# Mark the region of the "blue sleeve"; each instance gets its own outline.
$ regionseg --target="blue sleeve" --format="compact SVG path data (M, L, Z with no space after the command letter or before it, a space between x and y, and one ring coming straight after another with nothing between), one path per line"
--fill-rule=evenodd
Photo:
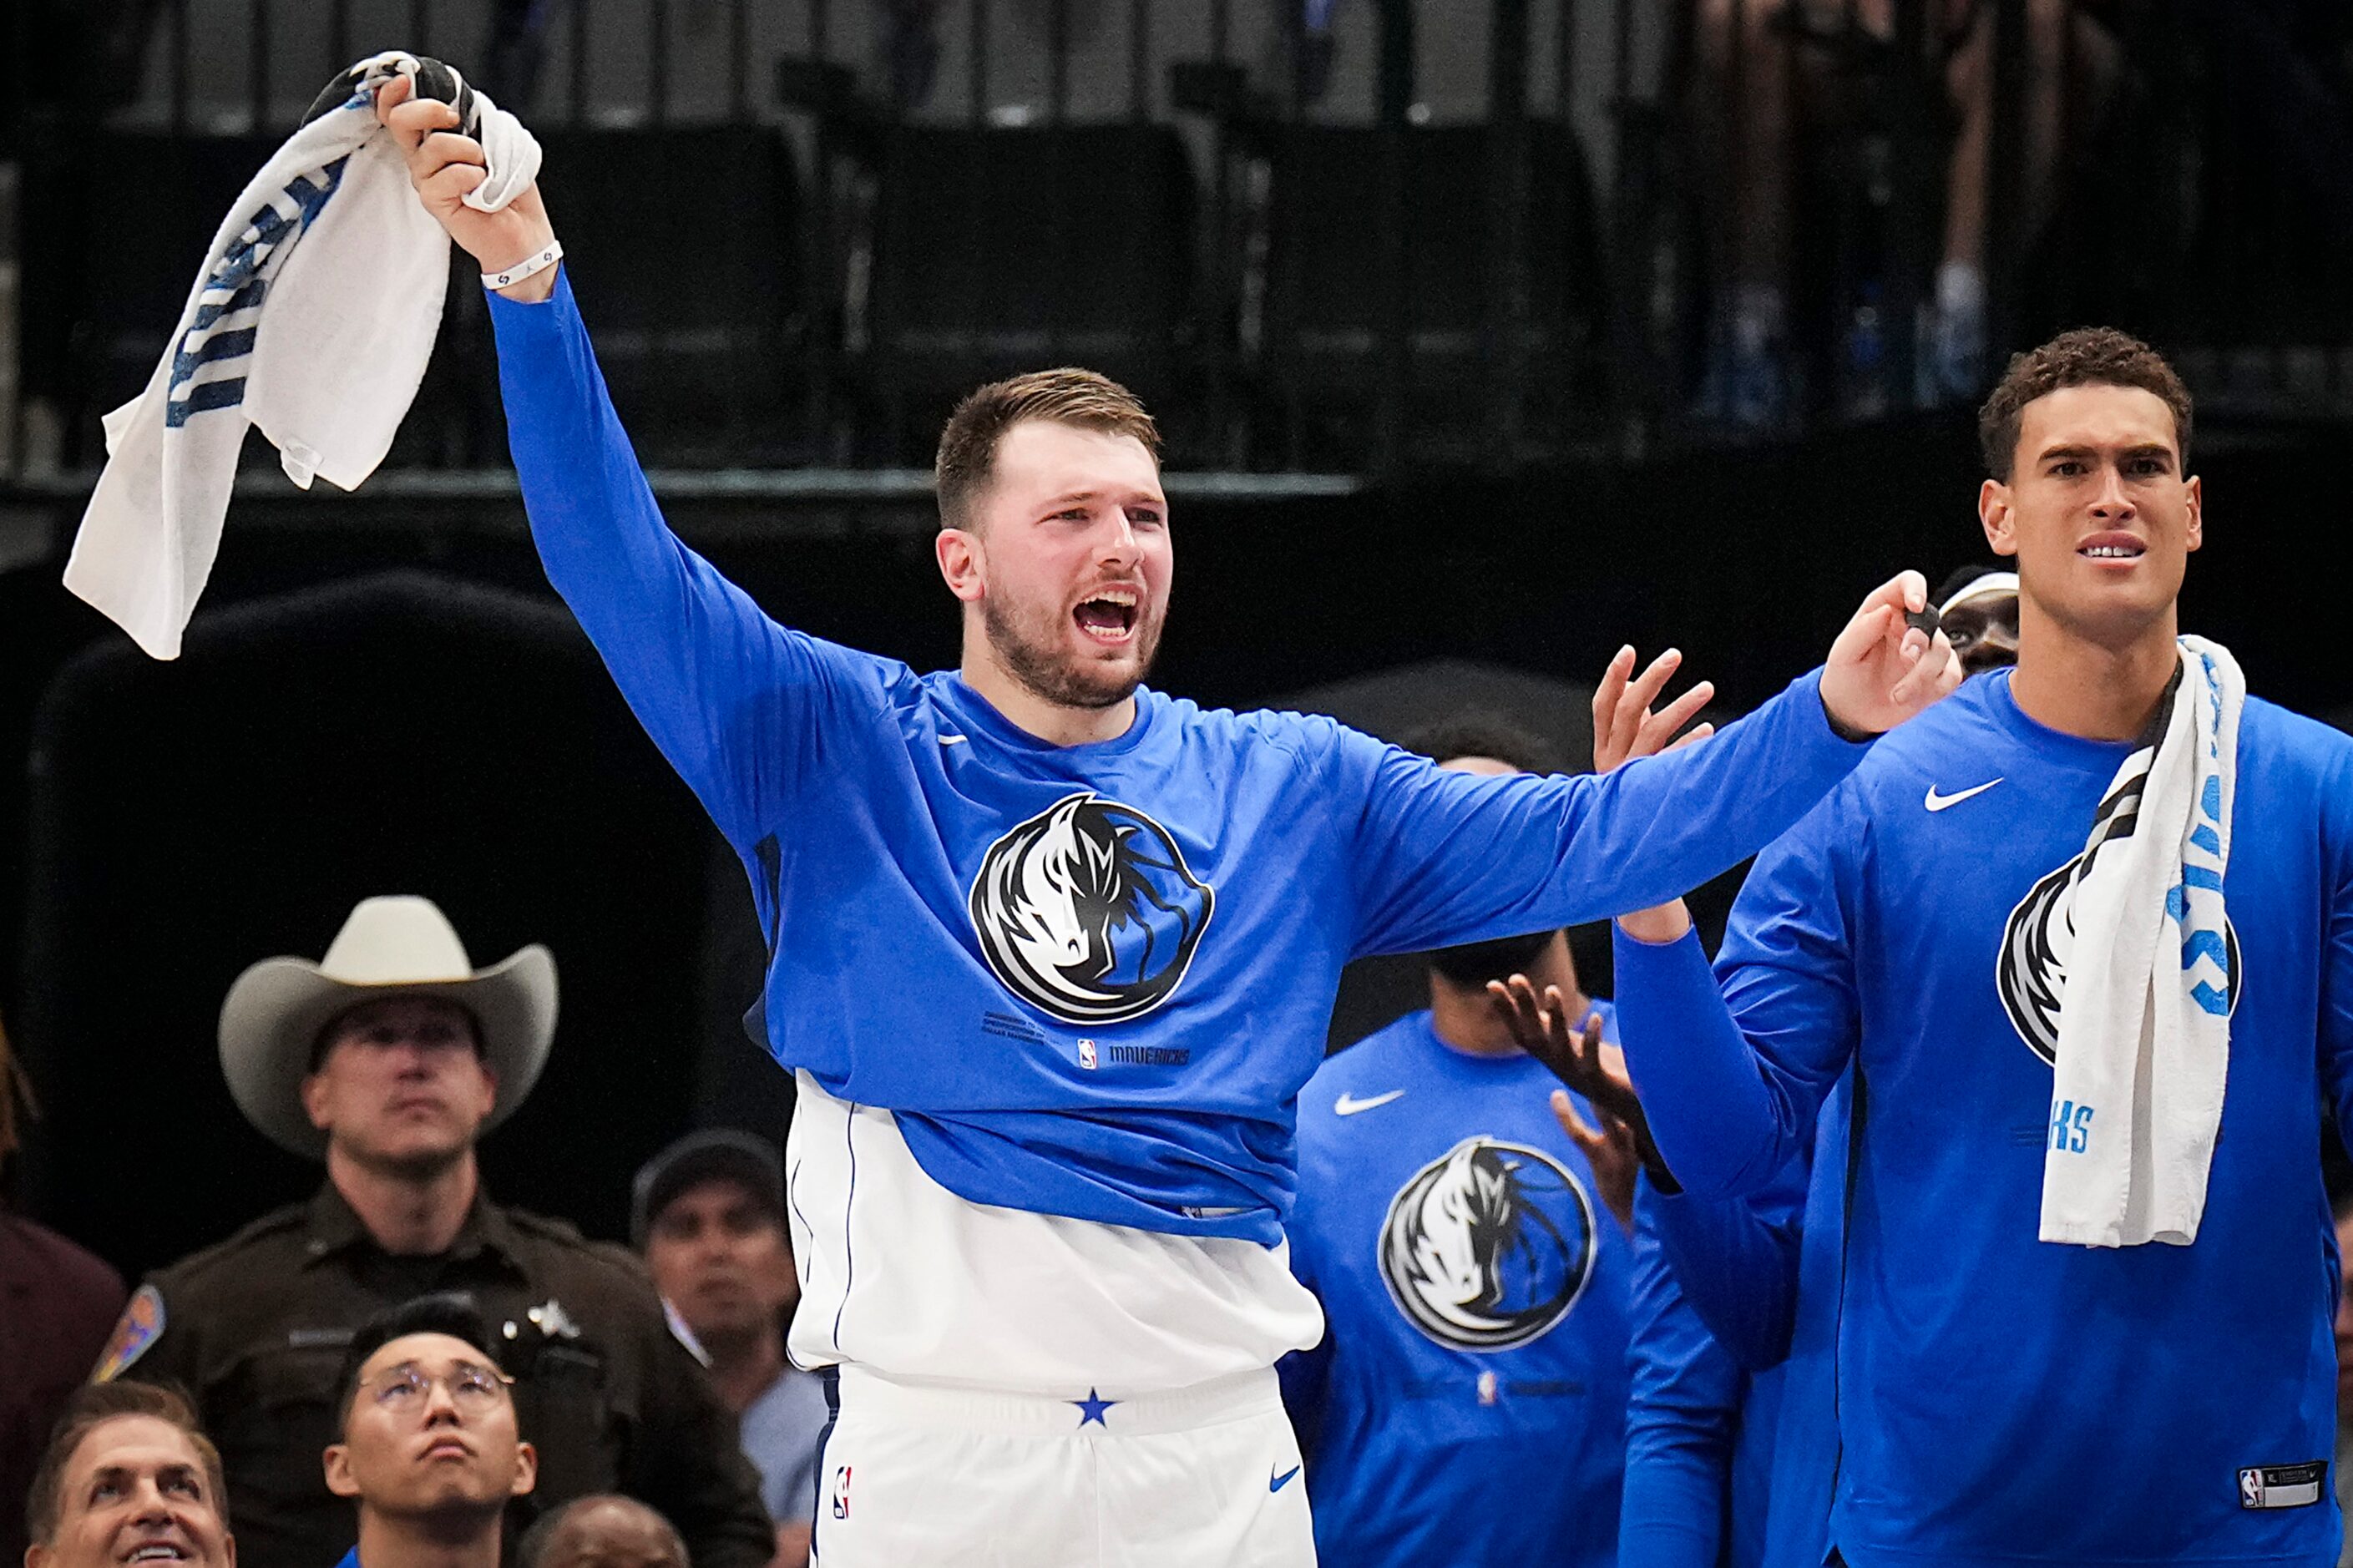
M1359 919L1355 950L1360 954L1419 951L1592 921L1676 898L1740 862L1790 826L1845 776L1869 748L1841 740L1828 724L1817 671L1702 744L1628 763L1606 774L1485 777L1454 772L1352 731L1344 731L1336 761L1350 776L1335 798L1364 800L1352 849Z
M870 718L881 711L871 668L882 663L784 628L670 532L610 403L566 278L561 271L551 300L532 305L490 295L512 457L537 550L552 584L582 625L640 722L740 853L748 853L807 772L815 766L827 708L854 710Z
M1738 1363L1711 1335L1685 1299L1662 1247L1656 1223L1661 1196L1644 1179L1638 1191L1630 1310L1630 1397L1619 1543L1621 1568L1716 1568L1723 1556L1727 1531L1734 1451L1746 1381Z
M1867 853L1868 820L1845 787L1758 858L1735 904L1720 962L1712 973L1695 931L1675 943L1651 945L1615 931L1616 989L1622 1048L1662 1154L1685 1192L1704 1199L1744 1195L1764 1189L1811 1147L1819 1108L1853 1055L1861 1024L1852 939L1860 856Z
M1689 1194L1658 1195L1652 1207L1658 1246L1690 1307L1719 1344L1749 1372L1760 1372L1780 1363L1788 1354L1795 1317L1807 1173L1802 1163L1796 1163L1766 1192L1746 1198L1704 1199Z
M2323 821L2329 894L2323 927L2321 1005L2318 1040L2323 1083L2344 1146L2353 1151L2353 745L2339 745L2323 793Z

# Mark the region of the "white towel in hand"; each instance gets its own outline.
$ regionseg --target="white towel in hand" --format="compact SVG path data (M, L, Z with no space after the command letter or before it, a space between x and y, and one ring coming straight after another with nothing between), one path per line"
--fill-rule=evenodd
M2061 1005L2039 1236L2042 1241L2118 1247L2154 1241L2186 1246L2196 1240L2224 1098L2229 1058L2231 940L2224 904L2243 677L2229 651L2202 638L2181 637L2179 674L2150 732L2120 768L2101 805L2073 889L2073 943Z
M68 588L120 624L150 656L171 659L214 563L246 428L256 426L280 449L285 472L305 489L315 473L349 490L382 461L421 381L440 320L448 270L448 240L415 195L400 150L375 117L374 90L397 75L410 75L426 95L449 97L486 151L490 176L466 203L495 212L532 184L540 150L521 123L436 62L393 51L360 62L331 86L306 121L245 189L216 234L169 347L141 395L103 419L109 458L77 535L64 579Z

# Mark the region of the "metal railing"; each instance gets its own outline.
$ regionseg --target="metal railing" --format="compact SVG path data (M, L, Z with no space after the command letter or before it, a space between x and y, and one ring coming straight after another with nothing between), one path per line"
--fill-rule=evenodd
M2089 9L2064 0L509 0L464 11L419 0L163 0L145 46L111 63L112 92L63 92L24 115L26 305L72 265L47 210L97 110L115 130L197 137L273 134L291 125L319 83L357 54L396 43L448 58L550 133L756 126L788 147L798 186L787 235L800 290L778 365L779 424L685 460L814 466L920 463L893 359L879 226L894 135L958 126L976 137L1112 125L1156 128L1180 143L1195 185L1191 284L1175 393L1187 458L1207 468L1405 469L1436 460L1504 467L1691 440L1769 437L1969 401L1939 335L1955 317L1938 281L1960 256L1981 264L1981 381L2005 351L2076 320L2112 320L2175 351L2211 411L2258 419L2353 412L2353 123L2341 57L2224 0L2134 0ZM1347 268L1304 261L1296 185L1303 135L1321 129L1362 135L1354 205L1369 237ZM0 445L9 472L55 453L87 469L93 409L68 408L30 321L16 341L29 359ZM1415 279L1439 256L1417 162L1448 124L1483 127L1459 166L1478 279ZM1345 296L1363 353L1302 358L1302 305ZM1741 300L1770 289L1761 417L1744 404ZM495 423L477 410L425 455L438 464L496 463ZM447 341L449 384L482 384L486 342L475 329ZM1473 300L1467 329L1429 326L1430 290L1461 284ZM1561 223L1590 226L1591 273L1558 264ZM1757 212L1778 216L1782 250L1759 278ZM1590 184L1589 205L1546 205L1561 180ZM1770 138L1745 133L1775 94L1786 101ZM1955 242L1969 201L1983 212L1975 241ZM1966 173L1973 125L1988 145Z

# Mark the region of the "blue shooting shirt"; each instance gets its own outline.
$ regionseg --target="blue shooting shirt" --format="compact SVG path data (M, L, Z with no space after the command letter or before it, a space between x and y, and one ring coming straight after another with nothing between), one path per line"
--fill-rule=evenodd
M2041 1243L2037 1228L2052 1083L2047 1048L2072 937L2067 872L2127 747L2059 734L2028 719L1999 670L1980 677L1894 735L1805 823L1760 858L1738 900L1715 977L1695 939L1656 947L1619 940L1619 993L1629 1059L1668 1163L1694 1193L1730 1194L1761 1185L1811 1139L1820 1098L1851 1064L1855 1074L1835 1392L1841 1447L1831 1535L1852 1564L2333 1563L2340 1523L2325 1472L2336 1444L2333 1235L2318 1157L2323 1113L2346 1125L2353 1045L2353 740L2259 700L2246 703L2239 738L2232 856L2224 888L2235 952L2228 1088L2197 1242L2100 1250Z
M1176 1234L1278 1241L1293 1191L1293 1100L1317 1065L1341 967L1356 955L1430 949L1571 923L1668 898L1737 863L1803 816L1863 754L1830 730L1813 675L1704 744L1592 776L1482 778L1447 771L1318 716L1212 710L1142 688L1128 732L1098 744L1056 747L1010 724L952 670L929 674L781 627L668 531L610 405L565 279L545 304L491 299L512 455L542 562L644 725L743 859L771 953L763 997L769 1048L843 1101L887 1108L923 1172L974 1202Z
M1302 1090L1299 1121L1302 1195L1290 1226L1293 1271L1322 1300L1328 1324L1323 1344L1281 1363L1286 1396L1303 1436L1320 1561L1361 1568L1420 1564L1614 1563L1627 1388L1629 1241L1595 1191L1591 1168L1548 1108L1557 1079L1534 1058L1472 1056L1444 1044L1425 1011L1406 1017L1331 1058Z
M1815 1158L1795 1162L1757 1195L1723 1199L1662 1194L1645 1178L1638 1195L1630 1413L1620 1558L1626 1568L1820 1568L1827 1541L1827 1514L1838 1449L1831 1373L1846 1134L1842 1088L1825 1109Z
M1761 1559L1780 1373L1776 1370L1753 1373L1712 1334L1690 1301L1661 1241L1659 1210L1667 1200L1644 1178L1638 1186L1632 1284L1630 1376L1619 1562L1627 1568L1755 1568Z

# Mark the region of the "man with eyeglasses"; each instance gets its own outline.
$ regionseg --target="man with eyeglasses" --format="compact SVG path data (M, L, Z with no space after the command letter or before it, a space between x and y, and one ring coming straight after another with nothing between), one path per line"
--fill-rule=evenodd
M510 1377L498 1368L490 1331L480 1314L464 1298L444 1295L418 1298L375 1319L357 1332L344 1359L340 1388L341 1439L323 1450L324 1482L333 1494L357 1501L358 1542L343 1558L340 1568L495 1568L501 1559L502 1518L508 1502L534 1489L538 1460L532 1444L522 1440Z
M352 1510L322 1483L320 1455L340 1434L339 1372L359 1325L421 1294L465 1292L497 1334L522 1425L539 1436L539 1498L549 1503L617 1491L640 1497L676 1523L700 1568L766 1568L776 1540L732 1414L669 1323L642 1264L624 1248L586 1240L570 1226L491 1203L480 1181L475 1145L523 1101L551 1053L557 1001L553 957L535 944L478 970L443 912L421 897L377 897L360 903L321 960L276 956L251 965L229 989L218 1026L222 1068L240 1109L272 1141L326 1166L319 1192L152 1276L133 1297L97 1373L186 1387L225 1458L243 1568L327 1568L354 1542Z

